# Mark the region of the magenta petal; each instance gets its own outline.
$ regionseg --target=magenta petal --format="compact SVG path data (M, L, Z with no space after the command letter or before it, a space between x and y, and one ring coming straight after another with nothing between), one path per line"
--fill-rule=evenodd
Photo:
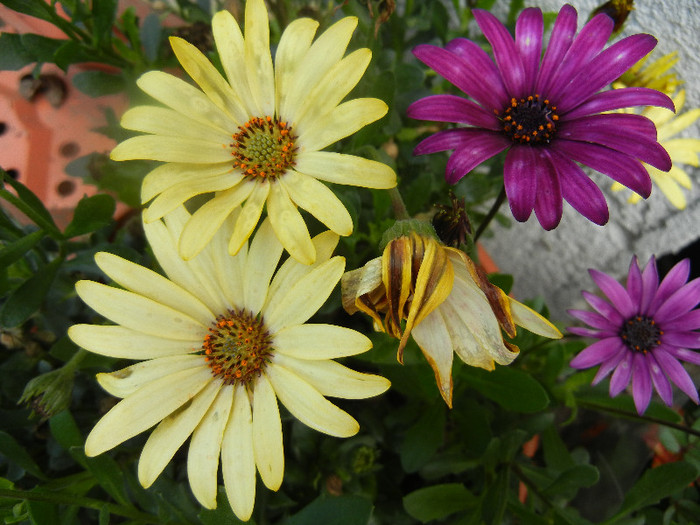
M629 383L631 378L633 368L632 365L634 354L630 352L625 352L625 355L614 371L611 378L609 388L610 396L614 397L624 390Z
M516 22L515 35L515 43L520 55L525 73L524 91L528 93L533 93L536 78L539 67L542 49L543 28L543 19L542 10L535 8L528 8L523 10Z
M663 323L677 318L693 309L700 301L700 278L696 278L682 287L670 296L658 309L654 314L654 319L659 323Z
M642 353L635 353L632 365L633 370L632 379L633 399L638 413L641 414L646 410L651 399L652 389L651 375L649 369L647 361Z
M571 6L566 3L561 9L555 21L547 47L542 61L541 66L536 83L535 93L545 93L553 78L552 74L561 64L563 59L575 37L577 26L577 11Z
M656 46L656 39L650 35L642 34L637 34L628 37L612 45L593 58L590 62L581 68L568 86L561 92L561 96L556 98L559 110L563 113L571 110L616 79L647 54Z
M633 257L629 268L626 286L631 299L634 303L639 305L641 302L643 291L642 275L638 263L636 255Z
M464 130L464 140L448 160L445 177L448 183L454 184L467 174L472 169L493 156L503 151L511 145L511 142L504 136L490 132L475 130Z
M641 163L627 154L600 145L568 140L559 139L550 143L550 149L557 152L608 176L616 181L638 193L646 199L650 194L652 187L651 179L647 171Z
M653 384L660 397L667 406L672 406L673 396L672 387L652 353L648 353L646 357Z
M584 173L582 169L571 160L556 150L551 150L547 152L556 168L559 179L563 198L582 215L594 223L600 225L606 224L609 218L608 208L604 195L598 186Z
M649 307L659 285L659 280L655 257L651 255L650 259L642 272L642 289L643 287L642 297L639 303L640 307L640 313L648 314Z
M470 40L459 37L447 43L446 49L458 57L471 74L475 76L471 89L468 93L484 107L502 110L511 98L506 91L501 74L489 55L478 45Z
M460 147L466 140L464 136L466 129L451 129L441 131L429 136L421 141L414 149L413 155L421 155L450 150L454 150Z
M663 349L672 356L676 358L696 365L700 365L700 352L688 349L672 347L668 347L664 346ZM658 348L656 351L658 352Z
M623 344L618 353L607 361L602 363L592 382L593 385L596 385L610 373L614 369L618 366L618 365L629 353Z
M484 35L492 47L494 57L500 71L509 95L513 97L520 98L529 94L524 92L526 78L524 68L513 38L503 24L490 12L480 9L474 9L472 13Z
M571 120L585 116L629 107L644 106L657 106L666 108L675 111L675 107L671 99L665 94L653 89L640 87L628 87L626 88L614 89L595 94L584 103L574 108L567 113L561 116L567 120Z
M653 122L648 118L642 115L623 113L614 113L610 114L591 115L572 120L568 119L560 125L559 131L568 137L571 138L591 130L608 129L618 133L622 133L627 134L630 140L643 140L655 142L657 137L656 128Z
M600 364L616 356L621 349L623 344L618 337L610 337L597 342L584 349L570 362L570 367L578 369L586 369Z
M537 172L537 183L535 204L534 206L536 217L544 229L548 231L554 229L560 222L562 215L562 196L559 181L555 169L551 166L543 166L544 169Z
M590 269L589 273L594 281L601 290L615 306L625 319L637 314L635 306L632 302L626 289L616 280L610 276L604 273L594 269Z
M567 331L572 334L577 335L582 337L595 338L601 339L604 338L616 336L616 332L613 330L597 330L589 328L581 327L567 327Z
M591 312L586 310L569 309L566 313L584 322L594 328L605 330L617 331L620 327L610 322L610 320L603 316L595 312Z
M599 14L586 23L574 40L567 52L551 75L549 83L542 85L538 83L538 93L554 101L558 107L561 95L573 79L586 64L602 50L612 33L613 23L610 17L604 14Z
M695 309L673 320L663 323L663 330L667 332L676 330L679 331L688 331L700 329L700 309Z
M504 183L507 196L513 216L516 220L523 222L528 219L535 204L537 184L537 172L548 167L543 166L544 161L534 148L526 146L513 146L506 155L504 170Z
M682 365L671 354L660 348L654 349L654 355L657 361L670 380L676 385L697 404L699 402L697 389L688 373Z
M653 315L661 304L666 301L669 297L686 284L690 274L690 263L689 259L683 259L675 265L666 275L656 290L648 310L649 314Z
M458 96L445 94L429 96L416 101L409 106L405 114L414 119L447 122L463 123L492 130L501 130L502 126L494 114L484 110L482 107L471 101Z
M700 348L700 332L686 331L670 332L666 329L661 337L663 344L672 345L682 348L691 349L696 349ZM666 328L665 323L663 328Z
M625 319L615 307L603 299L589 292L584 291L582 294L587 303L599 313L613 324L616 325L621 326Z

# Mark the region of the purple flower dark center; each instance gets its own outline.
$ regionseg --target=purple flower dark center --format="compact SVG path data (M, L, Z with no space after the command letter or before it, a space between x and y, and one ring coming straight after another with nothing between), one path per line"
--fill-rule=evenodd
M556 113L556 106L552 106L548 99L540 100L539 95L535 94L519 100L512 98L509 106L501 112L495 111L502 123L504 132L513 142L535 144L549 144L556 130L555 124L559 117Z
M627 320L622 326L619 334L630 350L645 353L654 349L660 344L660 336L664 333L658 327L653 319L647 317L637 316Z

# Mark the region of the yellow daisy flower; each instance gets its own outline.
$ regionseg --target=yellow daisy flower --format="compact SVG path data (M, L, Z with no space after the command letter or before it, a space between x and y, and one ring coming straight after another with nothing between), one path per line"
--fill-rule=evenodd
M673 69L679 59L676 51L662 56L650 63L647 63L652 53L650 53L640 60L623 74L618 81L613 84L613 87L643 87L658 90L670 96L675 93L677 89L682 83Z
M502 328L510 338L516 336L516 324L545 337L560 338L561 334L549 321L528 307L509 297L499 288L491 284L484 275L462 251L442 245L434 238L414 232L409 235L401 235L387 244L382 256L369 262L362 268L346 273L341 280L344 309L350 314L361 311L373 317L375 329L386 332L401 340L397 355L400 363L408 338L411 334L433 369L439 391L448 406L452 406L452 382L451 371L454 352L468 365L493 370L496 364L509 365L519 353L518 347L503 340ZM406 323L402 330L403 319Z
M694 124L700 117L700 108L696 108L680 114L685 102L685 90L680 90L673 99L678 115L665 108L646 108L640 113L653 121L657 129L657 138L659 143L668 153L673 163L672 168L667 172L663 172L649 165L644 164L653 182L663 193L674 207L682 210L687 206L686 197L681 188L691 189L692 185L691 179L688 174L680 165L687 164L695 167L699 167L700 143L700 138L679 138L674 136ZM627 201L631 203L638 203L642 197L633 192ZM620 191L626 189L620 184L615 182L612 186L612 191Z
M120 124L125 128L146 133L120 143L110 154L114 160L149 159L166 162L145 177L142 188L142 202L153 201L145 212L145 222L154 222L196 195L215 192L215 196L195 212L184 227L179 243L180 256L190 260L206 246L223 222L240 204L244 206L236 221L228 245L229 252L236 255L255 228L265 205L274 233L291 256L308 265L316 259L314 244L298 208L304 209L337 234L347 236L353 231L352 219L342 203L323 182L387 189L396 186L396 176L392 169L382 163L350 155L321 150L387 114L385 102L369 97L340 102L358 83L370 61L372 53L366 47L343 56L358 20L354 17L342 18L313 41L318 22L304 18L293 21L283 32L273 61L270 51L268 14L263 0L247 0L245 10L245 37L230 12L220 11L213 17L212 30L227 81L197 48L176 36L170 39L175 55L199 89L176 77L163 72L147 72L137 82L140 88L166 107L146 105L133 108L125 113Z
M339 236L327 231L312 240L318 258L309 267L289 257L275 273L283 250L269 219L264 220L249 246L245 241L237 256L229 256L226 244L243 212L234 211L200 255L184 262L177 254L176 242L191 218L181 206L164 218L144 225L149 243L167 277L104 251L95 255L98 266L122 288L86 281L77 282L76 291L89 306L116 325L77 324L69 329L69 337L83 348L102 355L143 361L116 372L97 374L98 383L109 393L123 399L95 425L87 439L84 452L93 457L156 425L145 444L138 465L138 479L145 488L151 485L187 438L191 436L187 464L188 477L194 496L207 508L216 508L218 464L221 456L224 483L233 512L242 520L250 519L255 500L256 470L267 488L277 490L282 483L284 468L282 429L277 399L302 423L332 436L347 437L358 432L358 422L323 396L357 399L379 395L390 386L383 377L356 372L332 360L367 351L372 345L364 335L341 326L305 323L327 299L344 272L345 259L331 256Z

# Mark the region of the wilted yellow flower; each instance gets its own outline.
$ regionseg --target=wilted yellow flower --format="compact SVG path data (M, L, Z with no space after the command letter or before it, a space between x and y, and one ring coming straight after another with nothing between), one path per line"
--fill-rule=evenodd
M413 337L433 369L440 392L448 406L452 406L452 382L451 371L454 352L468 365L494 370L496 364L508 365L514 360L520 350L516 346L505 341L502 330L510 337L516 336L516 324L545 337L558 338L562 335L551 323L531 309L509 297L499 288L491 284L486 277L462 251L441 245L435 238L413 232L390 241L385 248L382 256L369 262L362 268L346 273L341 280L343 305L350 314L361 311L373 317L375 329L385 331L400 340L397 357L402 362L403 351L409 336Z
M207 508L216 508L219 455L228 499L236 516L247 521L254 507L257 471L266 487L276 491L282 483L284 468L283 440L278 400L301 422L321 432L338 437L352 436L360 429L357 421L324 397L358 399L379 395L390 386L383 377L355 372L332 359L364 352L372 346L368 338L356 331L332 325L307 323L338 283L346 265L342 256L331 257L339 236L328 231L312 239L317 261L310 267L290 258L276 270L283 250L267 218L253 238L232 258L226 246L239 216L236 210L199 255L186 262L177 255L176 242L191 216L180 206L164 219L143 225L151 247L168 278L104 251L96 255L97 265L123 289L90 281L77 282L76 291L89 306L116 325L77 324L69 329L70 339L89 351L113 357L144 361L109 374L98 374L98 381L105 390L122 400L97 423L85 442L86 455L95 456L156 425L145 445L138 464L138 479L144 487L150 487L183 443L191 436L186 467L194 496Z
M685 164L696 167L700 166L698 156L700 152L700 138L673 138L679 133L693 124L700 118L700 108L696 108L680 114L685 102L685 90L680 90L673 99L678 115L665 108L647 107L640 113L652 120L656 126L658 142L668 153L673 163L672 168L667 172L660 171L652 166L644 164L653 182L664 194L673 206L683 210L686 206L686 198L681 188L691 189L692 183L688 174L681 166ZM631 203L637 203L642 197L633 192L627 201ZM625 189L621 184L615 182L612 186L613 191L619 191Z
M304 18L293 21L285 30L276 49L274 64L270 51L268 14L263 0L247 0L245 10L245 37L230 12L222 11L213 16L212 30L227 81L196 47L177 37L169 39L176 57L200 89L164 72L147 72L137 82L141 89L167 107L146 105L132 108L122 116L123 127L148 134L125 140L111 152L114 160L149 159L166 162L145 177L142 188L142 202L153 201L145 212L145 222L154 222L196 195L215 192L215 196L196 211L185 226L179 241L179 254L187 260L201 252L233 210L244 203L229 240L229 253L236 254L256 227L265 206L274 232L291 256L306 264L313 263L317 255L299 208L304 209L337 234L348 235L354 230L351 218L343 204L322 181L374 188L392 188L397 183L394 171L382 163L350 155L321 150L385 115L387 104L375 98L359 98L340 103L361 79L371 59L370 49L359 49L343 57L358 20L346 16L313 41L319 22Z

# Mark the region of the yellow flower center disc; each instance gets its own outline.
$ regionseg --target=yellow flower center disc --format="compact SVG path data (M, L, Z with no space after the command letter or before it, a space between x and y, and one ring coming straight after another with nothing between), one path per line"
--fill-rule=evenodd
M230 145L234 159L234 167L242 170L247 176L273 179L284 174L294 163L296 147L294 143L296 139L289 124L272 117L268 116L263 118L255 117L239 127L239 132L233 135L233 140Z

